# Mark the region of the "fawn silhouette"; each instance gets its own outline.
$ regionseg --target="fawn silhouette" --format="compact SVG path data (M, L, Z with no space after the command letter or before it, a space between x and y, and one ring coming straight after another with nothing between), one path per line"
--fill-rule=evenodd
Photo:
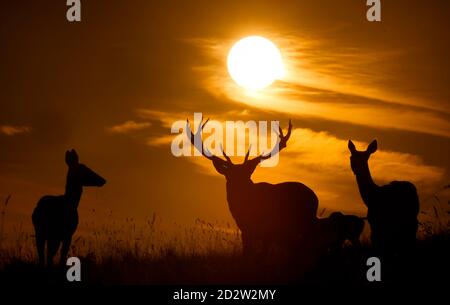
M354 247L360 247L360 235L361 235L365 225L363 218L353 215L345 215L340 212L333 212L329 217L318 219L318 228L320 233L318 237L321 243L325 244L325 247L332 251L337 251L341 248L346 240L350 241Z
M348 146L351 153L350 161L352 170L355 175L361 197L368 210L367 218L371 228L371 238L373 249L382 255L393 255L406 252L411 251L415 244L418 225L417 216L419 212L419 201L417 192L415 187L411 182L403 181L393 181L386 185L380 186L375 184L370 173L368 162L370 155L376 152L377 148L377 140L371 142L365 151L357 151L353 142L349 139Z
M243 252L246 257L259 252L267 252L272 244L276 244L289 251L293 250L298 241L305 240L315 224L318 205L318 199L314 192L304 184L297 182L286 182L278 184L260 183L254 183L251 179L252 174L259 163L285 147L291 133L292 125L290 121L287 133L285 137L281 128L279 128L279 138L273 152L266 155L261 155L250 160L248 151L242 164L234 164L222 149L225 160L206 152L201 141L201 131L208 121L200 124L195 135L191 132L188 119L187 122L186 131L193 145L200 142L202 147L196 147L207 159L211 160L217 172L225 176L227 197L229 209L240 230L243 244ZM200 141L194 141L197 137Z
M61 266L65 263L71 242L72 237L77 228L78 222L78 214L77 210L84 186L93 186L102 187L107 181L83 164L79 163L79 157L74 149L65 153L65 161L68 166L68 171L65 191L64 195L56 196L44 196L38 201L37 205L32 214L32 220L35 230L36 245L39 259L39 263L41 266L45 265L45 244L47 241L47 266L51 266L54 258L62 242L60 262Z

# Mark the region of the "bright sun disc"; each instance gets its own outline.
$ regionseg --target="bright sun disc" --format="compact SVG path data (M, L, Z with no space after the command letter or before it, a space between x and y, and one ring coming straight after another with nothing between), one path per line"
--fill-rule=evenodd
M284 67L279 49L269 40L260 36L249 36L238 41L230 50L227 61L228 70L233 80L240 86L250 90L256 90L264 88L270 85L276 80L284 76Z

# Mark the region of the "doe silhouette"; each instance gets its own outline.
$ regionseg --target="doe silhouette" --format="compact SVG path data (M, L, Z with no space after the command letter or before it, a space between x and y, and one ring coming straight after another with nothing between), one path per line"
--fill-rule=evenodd
M367 217L371 230L371 239L374 249L382 255L389 255L403 253L411 251L415 244L418 225L417 216L419 212L419 200L415 186L411 182L403 181L393 181L386 185L380 186L374 183L369 169L368 162L370 155L376 152L377 148L377 140L371 142L365 151L357 151L351 139L348 143L348 147L351 153L350 161L352 170L355 175L361 197L368 209Z
M77 228L78 222L78 214L77 210L81 197L84 186L93 186L102 187L107 181L83 164L79 163L79 157L74 149L65 153L65 161L68 166L68 171L65 191L64 195L56 196L44 196L38 201L37 205L32 214L32 220L35 231L36 244L39 260L41 266L45 265L45 245L47 241L47 266L51 266L54 258L62 242L60 262L61 264L65 263L73 235Z
M234 164L222 149L225 160L206 152L201 141L201 131L208 121L200 124L195 135L192 132L187 121L186 131L193 145L200 142L202 147L196 147L207 159L211 160L217 172L225 176L227 197L229 209L240 230L243 244L243 254L247 256L260 252L267 253L271 245L275 244L289 251L301 240L305 240L315 224L318 205L318 199L313 190L300 182L286 182L278 184L260 183L254 183L251 179L252 174L259 163L285 147L291 133L292 125L290 121L286 137L279 127L279 138L273 152L250 159L248 151L242 164ZM194 141L196 137L199 141Z

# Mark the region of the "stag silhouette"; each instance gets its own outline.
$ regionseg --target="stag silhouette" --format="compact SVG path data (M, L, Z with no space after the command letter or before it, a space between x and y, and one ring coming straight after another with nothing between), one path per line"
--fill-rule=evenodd
M79 157L74 149L65 153L65 161L68 166L68 171L66 183L65 194L58 196L44 196L38 201L37 205L32 214L32 219L35 230L36 245L39 259L39 263L42 267L45 263L45 245L47 241L47 266L52 266L53 260L62 242L60 262L61 265L65 263L71 242L72 237L77 228L78 222L78 214L77 210L84 186L93 186L102 187L106 182L106 180L84 165L79 163Z
M229 209L240 230L243 244L243 252L245 256L253 255L258 252L267 252L272 245L276 244L288 250L293 250L293 246L305 240L315 225L316 215L318 204L318 198L312 190L300 182L286 182L278 184L260 183L255 183L251 180L251 176L258 164L263 160L270 158L272 154L277 153L285 147L291 133L292 125L290 121L286 137L279 127L279 138L273 151L268 154L249 159L249 149L242 164L234 164L222 149L225 160L211 154L204 149L201 139L201 133L208 120L202 124L203 119L194 135L191 130L187 119L186 131L193 145L200 142L202 147L196 147L207 159L211 160L217 172L225 176L227 197Z
M368 210L367 218L371 228L371 239L374 249L380 253L390 255L405 251L410 251L415 244L418 225L417 217L419 210L419 200L415 186L411 182L403 181L393 181L386 185L382 186L375 184L370 173L368 162L370 155L377 151L377 141L373 140L365 151L357 151L351 139L348 143L348 147L351 153L350 161L352 170L355 175L361 197Z

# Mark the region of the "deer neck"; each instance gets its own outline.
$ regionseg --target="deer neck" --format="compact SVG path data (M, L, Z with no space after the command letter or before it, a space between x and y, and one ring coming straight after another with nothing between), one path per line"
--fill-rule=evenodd
M367 163L364 167L355 174L360 194L365 204L368 206L371 199L374 195L378 188L378 185L375 184L372 178L369 168L368 164Z
M242 181L238 182L234 182L230 181L227 180L226 186L227 194L227 199L229 204L232 205L236 203L238 204L244 200L242 199L247 197L245 196L251 196L251 188L253 187L254 183L250 180L242 182Z
M75 181L75 180L69 173L67 177L67 178L64 197L65 197L66 201L70 207L77 209L80 201L83 189L81 184Z

